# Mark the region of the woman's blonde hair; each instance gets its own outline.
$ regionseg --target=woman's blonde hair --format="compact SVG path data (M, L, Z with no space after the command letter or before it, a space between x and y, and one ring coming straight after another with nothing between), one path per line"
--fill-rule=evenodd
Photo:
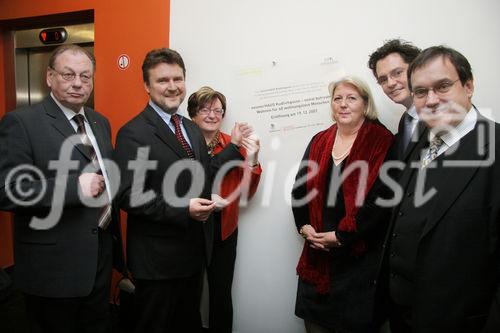
M346 76L339 80L331 82L328 87L331 99L333 98L333 95L337 87L342 84L347 84L351 85L356 88L356 89L364 101L366 106L363 114L367 119L374 120L378 119L378 114L375 105L371 92L368 86L365 81L357 77L353 76Z

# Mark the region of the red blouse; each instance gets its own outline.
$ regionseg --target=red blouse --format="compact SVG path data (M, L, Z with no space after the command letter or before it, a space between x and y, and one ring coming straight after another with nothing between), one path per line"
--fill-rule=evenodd
M234 168L227 173L223 179L218 194L225 199L231 195L235 190L239 194L225 207L221 210L221 239L225 240L236 230L237 226L241 194L247 192L246 196L248 201L252 198L256 191L259 183L262 170L260 163L255 167L251 168L245 160L239 167ZM214 154L217 154L224 149L225 146L230 143L231 137L227 134L219 132L219 143L214 148ZM245 148L240 148L240 152L246 160L247 155Z

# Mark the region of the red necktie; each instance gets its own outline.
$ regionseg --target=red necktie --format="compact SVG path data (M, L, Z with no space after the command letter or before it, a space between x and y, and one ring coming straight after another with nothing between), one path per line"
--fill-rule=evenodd
M85 127L84 120L84 115L78 114L72 118L77 125L77 132L80 137L82 142L87 149L91 158L92 163L96 169L96 173L102 173L100 166L98 161L96 152L87 134ZM98 222L98 226L103 229L106 229L109 224L111 220L111 206L109 203L104 206L99 218ZM106 184L104 190L100 195L107 197Z
M180 125L180 116L174 113L171 117L171 121L172 121L175 127L175 134L177 139L187 154L190 159L195 159L195 156L193 151L186 140L182 133L182 131Z

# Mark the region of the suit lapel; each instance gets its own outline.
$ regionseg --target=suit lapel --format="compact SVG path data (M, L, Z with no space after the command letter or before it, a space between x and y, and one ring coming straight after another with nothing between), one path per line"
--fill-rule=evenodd
M405 152L403 149L404 141L404 130L405 132L404 123L404 119L405 115L404 112L400 119L398 126L398 131L396 135L397 147L398 158L401 160Z
M418 142L416 142L412 148L412 153L408 155L408 160L403 161L406 165L397 179L399 187L403 190L403 193L407 193L409 184L413 177L417 176L413 174L419 171L417 168L412 167L412 163L418 163L420 160L420 156L421 152L428 144L428 140L426 140L428 131L424 130L425 133L422 133ZM392 211L390 221L390 229L394 228L393 227L402 202L401 200L398 205L393 208ZM390 239L386 237L386 242ZM414 188L409 190L414 191Z
M474 129L448 150L454 149L458 145L457 151L450 155L443 154L436 159L439 166L438 174L432 178L432 184L436 191L435 197L430 199L440 204L434 205L434 209L430 213L426 224L421 235L422 239L442 218L464 190L466 190L467 185L478 170L479 165L466 167L454 166L443 166L443 162L455 161L483 161L488 154L488 146L487 142L480 143L479 139L479 135L484 135L484 133L478 133L478 126L480 123L488 125L485 121L478 116L478 121ZM479 144L484 148L484 155L479 155Z
M83 146L81 141L76 134L74 129L62 111L58 106L53 100L51 96L47 96L43 101L43 105L47 115L50 119L51 124L56 130L59 133L66 139L69 139L70 141L76 148L79 151L89 160L91 160L91 157L88 152Z
M405 190L406 190L412 177L414 172L418 172L418 168L413 167L415 163L419 164L421 158L421 154L422 150L427 148L429 143L427 139L428 135L428 130L424 129L422 133L419 136L419 140L416 142L411 142L407 150L406 155L407 155L403 161L407 164L407 167L404 169L399 181L400 186Z
M144 116L149 124L154 127L154 134L180 157L183 158L189 158L187 154L184 150L181 145L178 141L175 135L172 131L160 116L153 110L151 106L147 105L147 106L143 112Z
M417 125L413 134L407 147L403 152L401 156L401 161L406 161L413 151L417 146L418 142L420 142L424 133L427 133L425 123L421 121L418 121ZM401 137L400 144L401 145L403 144L403 140Z

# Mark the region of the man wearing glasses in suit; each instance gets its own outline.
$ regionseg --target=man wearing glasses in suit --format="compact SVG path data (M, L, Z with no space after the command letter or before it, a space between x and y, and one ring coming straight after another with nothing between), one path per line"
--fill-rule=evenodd
M499 125L482 116L472 103L474 84L471 67L467 59L456 50L443 46L435 46L424 50L414 60L408 70L408 80L418 115L427 127L409 158L397 183L403 191L402 199L393 211L384 248L384 267L387 273L390 303L390 320L392 333L406 332L427 333L450 332L464 333L475 332L500 332L500 245L499 241L500 219L500 168L496 160L500 147Z
M79 46L68 44L59 47L52 53L47 70L46 80L51 92L41 103L8 112L0 122L0 209L14 212L14 283L26 294L26 307L31 332L109 332L109 298L111 281L113 234L118 232L119 215L112 205L112 192L111 175L104 161L112 157L111 129L107 119L85 105L93 89L93 80L95 72L95 60L93 55Z

